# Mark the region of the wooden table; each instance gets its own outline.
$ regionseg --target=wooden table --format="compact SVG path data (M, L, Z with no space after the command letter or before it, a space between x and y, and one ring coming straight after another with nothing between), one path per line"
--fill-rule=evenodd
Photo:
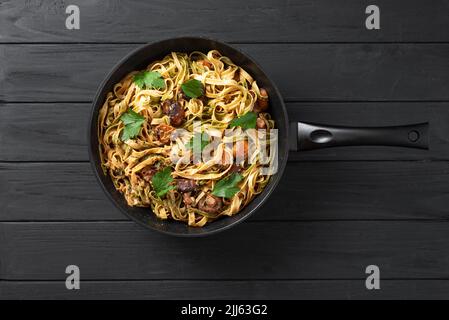
M371 1L292 0L160 1L15 0L0 2L0 298L253 298L257 299L338 298L449 298L449 97L449 1L398 1L376 0L381 12L381 30L365 29L365 8ZM290 119L346 125L387 125L430 121L430 151L384 147L349 147L292 154L280 186L262 210L247 222L216 236L197 239L174 238L146 230L125 218L108 200L95 180L88 161L86 130L94 92L111 67L128 52L142 44L164 38L185 35L207 36L233 43L258 61L277 84L286 100ZM81 29L67 31L65 8L70 4L79 5L81 15ZM80 267L81 290L67 290L65 267L72 264ZM365 267L376 264L380 269L380 290L367 290Z

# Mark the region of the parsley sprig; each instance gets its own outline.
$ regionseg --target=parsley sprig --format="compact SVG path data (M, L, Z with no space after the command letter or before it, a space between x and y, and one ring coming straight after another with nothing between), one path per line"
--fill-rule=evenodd
M257 114L254 112L251 112L251 111L238 118L234 119L230 122L230 128L234 127L239 126L243 129L247 129L256 128Z
M212 192L213 195L226 198L232 198L236 193L240 191L240 189L237 185L243 178L241 174L237 173L234 173L229 176L223 179L222 179L216 183Z
M181 88L184 93L187 97L193 98L197 98L203 95L204 93L204 89L202 83L198 80L194 79L191 79L181 85Z
M134 82L139 88L144 89L161 89L165 88L165 84L164 80L159 72L155 71L142 71L134 75L133 80Z
M164 196L168 191L175 189L175 186L171 185L172 181L173 183L173 179L171 176L172 171L171 167L166 167L160 171L157 172L152 178L152 184L157 196L160 197Z
M131 109L130 108L127 112L121 115L120 119L124 124L125 126L121 136L121 140L124 141L133 138L139 134L141 127L141 125L145 122L145 118Z

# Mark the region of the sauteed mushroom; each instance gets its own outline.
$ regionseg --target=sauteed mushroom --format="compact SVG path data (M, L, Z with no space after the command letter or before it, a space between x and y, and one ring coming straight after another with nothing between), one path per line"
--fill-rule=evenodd
M206 196L199 201L198 206L199 209L205 212L213 214L218 213L222 208L223 204L222 199L211 194L207 194Z
M187 179L178 179L177 182L177 189L182 193L191 192L196 191L196 190L198 186L195 180Z
M177 102L175 102L171 100L165 100L162 105L162 107L163 113L169 116L171 125L176 127L180 126L183 122L185 117L185 112L182 106Z

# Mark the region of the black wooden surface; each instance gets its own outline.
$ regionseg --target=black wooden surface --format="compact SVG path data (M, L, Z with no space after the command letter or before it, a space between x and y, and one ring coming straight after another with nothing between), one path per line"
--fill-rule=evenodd
M434 101L449 100L449 60L449 43L415 44L404 43L372 44L334 44L330 43L310 44L237 44L237 46L256 59L278 85L286 101ZM112 67L126 54L140 45L136 44L13 44L1 45L1 64L3 70L1 100L12 102L60 102L64 101L81 102L90 102L100 83Z
M310 0L190 1L67 1L23 0L0 2L0 298L221 298L287 299L302 298L380 299L385 298L449 298L449 1L350 1ZM292 154L280 185L268 202L256 215L238 227L213 237L200 239L177 239L145 230L129 221L108 201L93 177L88 160L86 140L87 120L94 91L114 63L141 43L182 35L208 36L231 42L255 58L276 82L286 100L290 119L347 125L386 125L430 121L430 151L384 147L339 148ZM365 9L368 4L377 4L381 11L381 30L369 31L364 27ZM75 264L81 268L81 290L65 289L65 266ZM365 267L372 264L379 265L381 272L381 290L365 289ZM81 11L81 30L65 29L65 6L78 4Z

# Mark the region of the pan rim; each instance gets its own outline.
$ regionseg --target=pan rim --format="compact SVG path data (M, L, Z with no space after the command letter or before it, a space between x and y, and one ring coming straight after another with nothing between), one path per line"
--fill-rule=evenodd
M119 60L106 75L101 82L98 87L93 100L90 113L87 133L89 161L97 181L108 198L120 212L137 224L147 229L153 230L163 234L179 237L201 237L213 235L229 229L246 220L262 207L278 185L283 174L288 160L289 148L289 125L288 115L284 100L277 86L266 73L260 65L247 53L225 42L207 37L195 36L183 36L177 37L167 38L144 44L131 51ZM278 147L278 170L275 176L270 178L270 182L266 187L266 192L255 197L252 201L256 201L255 205L250 211L243 215L238 219L213 230L208 230L198 233L180 233L157 228L138 219L120 205L116 200L103 182L99 174L104 174L98 170L97 163L98 159L94 159L94 152L98 152L98 145L94 146L91 139L92 133L97 134L93 129L97 127L96 113L103 101L99 101L105 87L108 82L123 66L129 60L136 54L150 46L172 41L184 41L187 40L200 40L214 42L219 44L239 53L249 60L269 82L272 88L279 99L280 106L285 117L283 123L278 123L278 127L282 124L285 128L285 147L281 155ZM169 224L177 222L169 220ZM150 207L149 213L154 214ZM171 49L167 49L168 54ZM189 228L195 227L185 226Z

